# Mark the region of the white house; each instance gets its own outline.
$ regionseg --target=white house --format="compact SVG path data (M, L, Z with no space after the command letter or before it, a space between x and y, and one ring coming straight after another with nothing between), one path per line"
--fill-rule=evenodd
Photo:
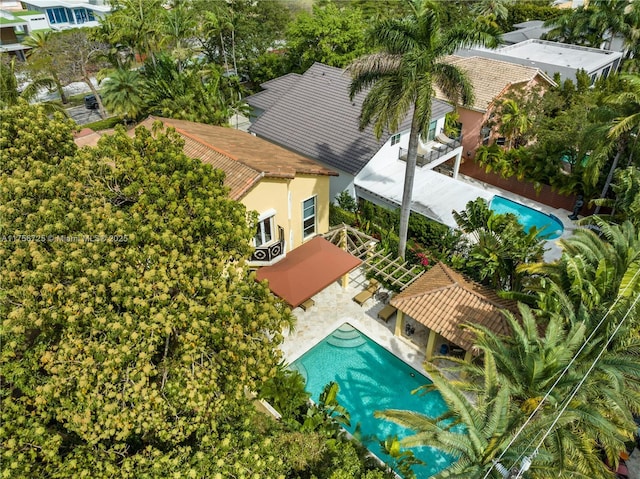
M579 70L583 70L590 76L592 84L600 77L606 77L611 73L616 72L622 60L623 53L616 51L606 50L537 39L531 39L492 50L480 48L457 50L456 55L466 57L480 56L513 63L538 69L552 78L558 73L562 82L567 79L575 80L576 74Z
M251 133L305 156L339 173L338 177L331 177L330 195L332 199L345 190L355 197L363 197L385 205L395 205L395 198L384 198L386 188L391 181L403 183L411 113L400 126L397 132L385 132L378 140L370 125L360 131L359 118L365 94L358 95L351 101L349 97L350 77L344 70L315 62L303 75L291 74L269 81L262 85L265 90L246 99L253 108L255 117L249 129ZM446 114L454 109L446 102L434 99L432 103L432 119L427 140L420 143L417 172L430 171L449 160L455 159L453 173L456 177L462 152L459 140L447 138L442 132Z
M89 27L94 27L99 25L99 20L105 17L112 11L108 1L104 0L23 0L22 3L25 9L33 12L37 12L45 15L47 23L47 27L56 30L62 30L70 28Z

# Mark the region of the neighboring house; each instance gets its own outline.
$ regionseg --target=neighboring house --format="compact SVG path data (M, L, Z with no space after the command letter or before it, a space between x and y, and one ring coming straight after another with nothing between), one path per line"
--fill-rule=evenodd
M251 260L252 266L260 266L273 264L285 257L287 253L317 235L327 232L329 227L329 178L336 173L292 152L244 132L232 129L179 120L151 117L140 124L151 130L154 122L159 119L165 127L172 127L185 141L184 152L187 156L198 159L225 173L225 184L229 189L229 197L243 203L249 211L257 211L258 223L253 243L256 248ZM75 141L80 146L91 146L96 144L100 134L90 134L86 136L80 135Z
M12 11L0 10L0 53L7 53L18 58L21 62L26 60L26 52L30 47L25 46L21 43L24 38L30 35L32 31L40 29L49 29L44 14L34 11Z
M350 76L344 70L315 62L303 75L289 74L262 84L265 90L246 99L247 103L253 107L256 117L249 129L251 133L312 159L340 174L331 179L331 199L346 190L353 196L369 197L395 206L397 202L395 196L385 197L386 188L392 182L403 182L409 135L411 112L399 127L398 132L385 132L378 141L370 125L360 131L359 118L365 94L359 94L351 101L349 97ZM456 175L462 152L459 141L446 138L442 133L446 113L454 110L450 105L435 98L432 103L432 120L427 140L420 145L417 172L431 170L452 158L456 158L454 175ZM359 179L366 180L367 188L357 186Z
M516 89L528 91L538 87L544 91L555 84L552 79L538 69L519 65L503 61L477 56L471 58L452 56L447 58L447 62L458 67L466 73L473 87L474 93L474 102L470 105L456 107L459 117L458 121L462 124L462 143L465 157L469 159L474 158L477 148L483 144L487 144L496 137L496 132L486 126L487 121L491 118L498 103L506 94ZM436 91L437 96L443 98L442 92Z
M94 27L99 26L99 20L105 17L112 11L108 1L104 0L23 0L22 3L25 9L45 14L48 23L48 27L55 30L62 30L71 28L88 27Z
M480 48L468 49L463 49L456 52L457 56L470 57L479 56L508 62L524 66L536 68L544 72L552 79L557 72L561 81L569 79L575 81L577 72L582 69L590 76L592 84L600 77L606 78L609 74L617 71L623 56L621 52L593 48L536 39L531 39L492 50Z
M545 22L541 20L531 20L512 25L516 28L515 30L501 35L502 44L511 45L533 39L540 39L553 27L544 27Z

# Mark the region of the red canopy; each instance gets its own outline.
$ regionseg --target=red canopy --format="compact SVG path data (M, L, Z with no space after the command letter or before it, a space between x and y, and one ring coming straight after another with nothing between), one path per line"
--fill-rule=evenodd
M362 263L362 261L321 237L316 237L287 254L285 258L274 265L261 268L257 271L257 280L268 280L271 291L295 308Z

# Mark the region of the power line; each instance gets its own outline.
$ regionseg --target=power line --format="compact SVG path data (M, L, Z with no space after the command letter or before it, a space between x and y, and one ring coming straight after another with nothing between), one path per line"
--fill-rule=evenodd
M569 397L566 400L564 405L557 415L553 422L545 433L532 454L532 458L537 454L544 441L549 435L571 402L586 379L594 368L596 364L600 359L611 343L614 337L622 325L640 300L640 295L638 295L624 316L601 349L598 355L594 360L589 368L583 377L576 386ZM520 477L521 473L518 473L515 479Z
M506 453L543 405L559 382L565 375L592 338L593 338L600 327L612 311L618 302L635 281L637 276L640 274L640 269L638 269L631 280L618 295L603 317L589 335L556 380L551 386L545 395L527 419L507 445L500 455L494 462L482 479L487 479L489 475L495 466L503 458ZM607 341L607 346L613 338L613 337L632 309L631 307L626 314ZM574 393L574 397L579 388L586 379L587 374L580 382ZM604 351L603 349L589 370L589 373ZM640 297L638 295L633 304L634 307ZM559 415L552 426L559 420ZM535 449L537 453L540 446ZM523 471L518 472L518 477ZM542 439L544 440L548 434Z

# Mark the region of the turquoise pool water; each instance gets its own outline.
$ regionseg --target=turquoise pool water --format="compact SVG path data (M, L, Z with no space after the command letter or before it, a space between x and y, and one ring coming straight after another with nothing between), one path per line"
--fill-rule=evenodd
M359 438L368 449L384 461L390 458L382 452L379 441L396 434L400 439L411 434L411 430L373 416L374 411L392 409L413 410L436 418L448 409L437 391L426 395L410 394L413 390L430 382L427 378L350 325L345 323L291 365L292 369L298 370L305 378L307 391L312 394L312 399L317 402L320 394L327 383L334 381L340 385L338 400L351 414L351 425L347 430L353 434L359 424ZM436 449L421 447L412 449L415 455L426 464L413 466L418 478L427 478L448 466L454 459Z
M495 212L501 214L510 213L516 215L519 222L524 227L527 232L534 226L539 231L538 236L547 240L555 239L561 236L564 230L562 223L555 217L541 212L505 198L497 195L492 198L490 205L490 209Z

